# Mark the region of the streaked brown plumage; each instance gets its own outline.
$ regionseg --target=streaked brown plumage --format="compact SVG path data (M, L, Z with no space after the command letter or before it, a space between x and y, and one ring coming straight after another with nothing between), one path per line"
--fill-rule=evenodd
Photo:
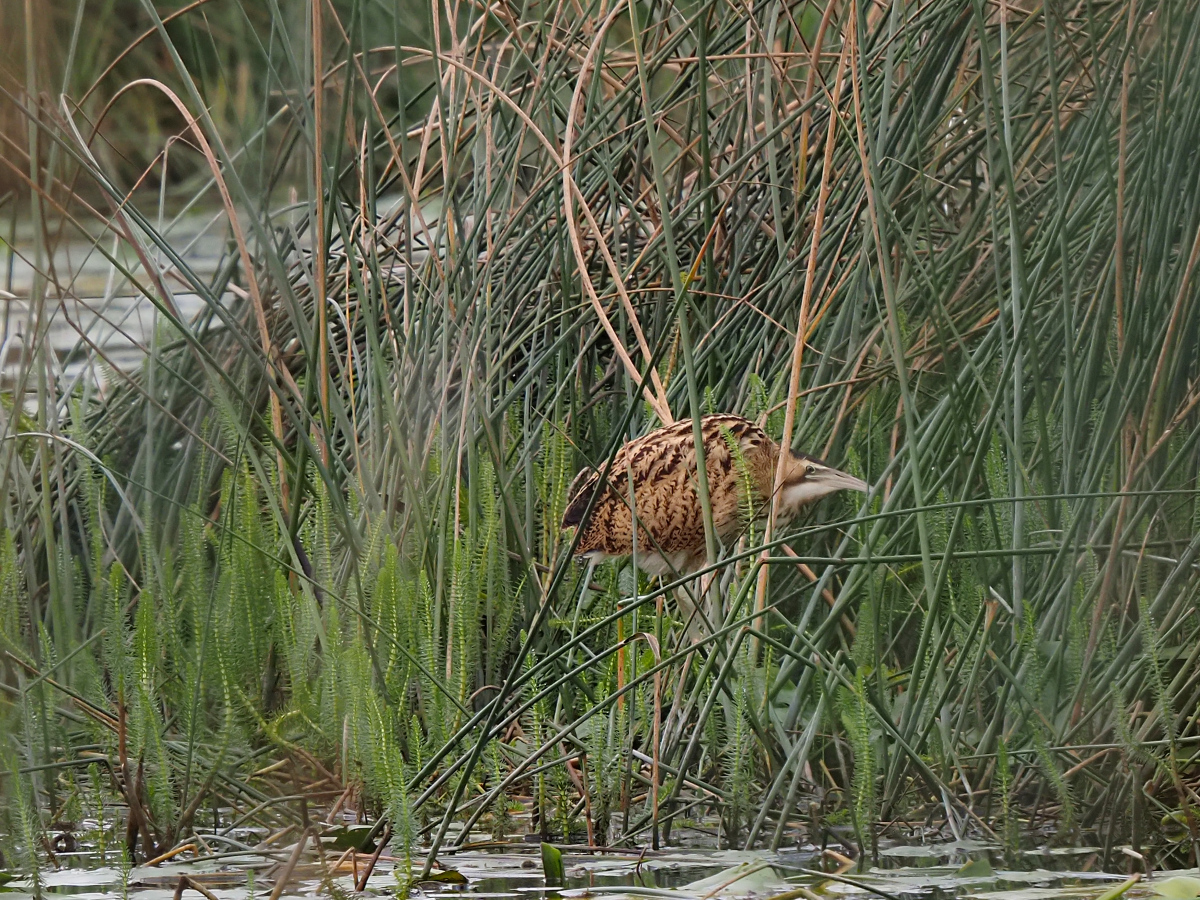
M571 486L562 528L582 527L576 554L597 560L629 555L634 551L629 480L631 475L639 525L637 536L637 563L649 574L686 573L702 567L706 559L705 528L696 482L697 469L692 420L683 420L625 444L615 456L605 486L586 521L583 516L599 484L599 472L588 468L580 472ZM715 531L726 545L737 538L750 520L767 515L780 451L778 445L757 425L739 416L718 414L703 417L701 421L709 493ZM866 483L807 455L788 453L776 522L789 522L803 506L838 490L867 490Z

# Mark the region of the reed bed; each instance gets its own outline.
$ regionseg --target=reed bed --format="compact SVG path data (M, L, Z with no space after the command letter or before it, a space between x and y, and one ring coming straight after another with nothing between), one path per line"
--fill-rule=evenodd
M445 849L512 832L515 813L552 841L659 845L698 832L723 845L776 848L809 841L868 858L882 839L981 836L1014 853L1027 841L1096 845L1106 866L1195 863L1200 840L1200 619L1198 608L1200 385L1200 17L1192 4L951 2L543 3L440 4L398 12L365 2L195 3L169 12L145 0L143 52L161 61L153 77L129 80L66 53L62 82L3 94L28 131L7 141L33 226L27 350L9 386L0 463L0 668L5 850L31 867L46 862L51 822L92 817L94 791L116 791L127 850L146 860L209 834L213 809L273 830L360 809L420 871ZM827 500L791 530L755 528L722 553L703 633L684 630L674 588L616 565L581 567L558 526L573 473L657 425L714 410L760 419L774 436L866 478L870 496ZM86 337L61 359L40 338L49 320L82 299L54 250L81 239L159 313L140 372L117 372ZM143 174L104 161L105 129L136 104L172 109L177 124ZM206 212L227 248L212 277L197 275L171 233L181 202ZM258 86L237 125L214 119L214 99L247 63ZM212 22L239 23L241 58L196 47L233 40ZM185 320L173 298L184 290L204 298L205 312ZM81 358L102 376L66 379L65 364ZM72 48L84 32L82 14L61 31Z

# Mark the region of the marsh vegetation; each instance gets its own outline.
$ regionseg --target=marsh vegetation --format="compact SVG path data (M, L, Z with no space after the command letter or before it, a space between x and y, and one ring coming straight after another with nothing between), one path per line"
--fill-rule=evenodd
M447 850L528 833L558 844L824 848L869 861L890 841L977 840L1016 861L1027 845L1089 846L1109 870L1195 865L1200 847L1200 411L1200 16L1194 4L927 2L708 3L614 0L397 6L363 0L55 3L4 6L10 53L0 68L7 256L20 302L4 336L0 502L0 849L14 871L47 868L68 832L143 860L284 846L350 813L419 874ZM871 484L869 495L836 495L786 529L752 528L720 553L704 628L684 628L674 581L573 561L571 533L558 530L572 477L660 423L731 411ZM130 361L110 359L95 330L131 297L153 313ZM198 233L214 248L202 266L190 254Z

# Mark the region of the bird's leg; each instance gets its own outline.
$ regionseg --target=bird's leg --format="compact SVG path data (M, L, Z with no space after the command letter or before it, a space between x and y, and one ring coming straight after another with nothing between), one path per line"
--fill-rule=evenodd
M673 591L676 599L676 606L683 623L684 632L690 634L696 615L696 608L694 602L684 587L680 586ZM667 576L658 576L659 589L663 590L668 580Z
M697 606L686 587L681 585L675 589L676 603L683 620L683 632L691 643L696 643L702 638L703 634L699 626L700 613Z
M681 585L675 590L677 605L684 619L684 632L692 643L698 643L705 635L713 632L711 621L705 613L704 597L707 585L711 583L711 573L695 579L692 583L692 588L699 588L699 594L693 595L687 584Z
M720 570L714 570L700 576L699 583L699 595L702 604L701 608L706 611L706 618L710 632L715 631L715 623L722 621L723 617L718 609L719 599L719 594L713 590L714 581L717 581L720 575Z

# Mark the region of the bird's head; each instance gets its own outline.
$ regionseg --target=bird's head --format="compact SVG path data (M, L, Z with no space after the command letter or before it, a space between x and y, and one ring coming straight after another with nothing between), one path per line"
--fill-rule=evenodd
M869 488L865 482L818 459L801 454L789 454L789 464L785 473L781 490L779 508L783 518L793 518L801 508L831 494L845 490L867 492Z

